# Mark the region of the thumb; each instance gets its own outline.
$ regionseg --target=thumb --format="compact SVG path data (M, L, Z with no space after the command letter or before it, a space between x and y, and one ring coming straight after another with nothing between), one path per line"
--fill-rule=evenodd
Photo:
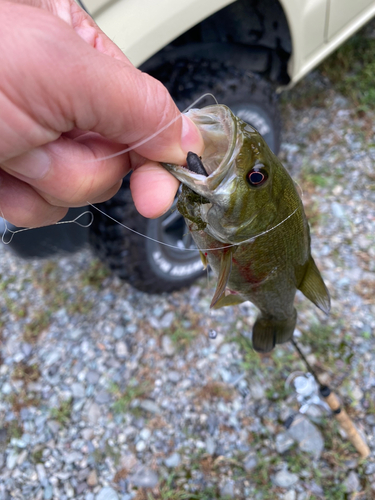
M80 37L71 26L50 13L30 6L4 3L0 9L0 19L5 16L2 36L5 46L0 57L4 78L1 87L8 101L22 112L22 120L26 113L35 126L24 127L22 146L17 138L9 135L9 141L4 141L13 151L12 156L54 140L62 133L76 128L96 132L110 140L132 146L145 141L141 146L137 147L137 152L151 160L181 163L185 162L187 150L200 150L202 146L201 136L190 120L184 120L165 87L158 81L136 69L126 58L115 58L98 50ZM20 35L17 39L17 48L13 44L15 28ZM98 37L104 36L98 28Z

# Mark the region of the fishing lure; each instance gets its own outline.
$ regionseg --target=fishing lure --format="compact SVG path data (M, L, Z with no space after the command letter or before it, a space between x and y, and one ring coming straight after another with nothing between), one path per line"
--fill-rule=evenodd
M311 254L309 228L301 200L291 177L257 131L251 126L234 115L229 108L223 105L213 105L202 109L191 109L187 114L195 123L201 132L205 145L202 157L189 153L186 166L165 163L161 164L183 184L177 208L184 217L198 248L204 265L210 265L217 278L217 285L211 304L212 309L233 305L249 300L258 307L260 313L253 327L253 346L256 351L269 353L276 345L292 340L297 314L293 304L297 288L319 308L327 314L330 309L329 293Z

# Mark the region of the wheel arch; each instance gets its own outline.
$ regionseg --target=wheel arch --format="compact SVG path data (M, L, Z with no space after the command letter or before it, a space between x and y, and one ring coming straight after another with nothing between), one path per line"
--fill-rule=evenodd
M95 19L103 30L115 41L134 64L144 70L155 67L163 62L163 58L179 58L183 50L185 56L195 57L203 52L206 57L213 55L215 59L222 61L226 58L235 58L234 62L243 68L247 65L250 70L260 72L269 71L270 79L281 84L286 84L290 79L287 72L287 65L292 51L290 30L282 3L292 2L295 0L238 0L234 2L230 0L210 0L200 1L182 0L178 2L146 0L140 2L136 0L122 0L113 4L106 4L94 13ZM89 4L99 0L89 0ZM141 30L139 20L142 16Z

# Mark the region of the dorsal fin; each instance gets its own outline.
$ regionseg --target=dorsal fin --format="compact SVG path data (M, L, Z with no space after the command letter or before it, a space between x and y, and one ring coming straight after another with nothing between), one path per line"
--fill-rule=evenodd
M306 272L304 277L301 283L298 288L303 294L319 308L324 312L328 314L330 310L330 296L325 284L312 256L311 255L307 263Z
M225 296L225 289L227 285L230 275L232 267L232 254L233 252L231 247L227 250L223 250L221 254L221 260L219 274L216 289L209 308L213 308L220 298Z

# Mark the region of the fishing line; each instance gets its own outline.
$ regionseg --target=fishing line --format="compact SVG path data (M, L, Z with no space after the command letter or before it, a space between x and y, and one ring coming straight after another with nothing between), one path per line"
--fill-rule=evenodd
M299 207L298 207L288 216L279 223L271 228L260 233L246 240L241 241L241 242L216 248L190 249L169 244L158 240L137 231L122 223L100 209L94 205L87 201L87 204L109 219L131 232L149 240L170 248L188 252L197 251L207 252L210 251L221 250L252 242L259 237L271 232L285 222L296 213ZM90 227L94 219L94 217L91 211L86 211L74 218L73 220L56 222L54 225L58 225L74 223L84 228ZM24 228L14 231L10 230L0 208L0 212L3 218L5 225L5 230L1 238L2 242L6 245L10 244L15 234L39 228L44 226ZM83 224L77 221L86 214L90 214L91 218L88 224ZM11 236L7 241L5 237L7 232L11 233Z
M186 113L188 111L206 97L211 97L217 105L218 103L216 97L210 93L205 93L188 106L181 114L177 116L167 124L152 135L121 151L104 157L87 160L83 160L83 163L87 163L100 161L110 159L131 151L151 140L165 130L175 122L182 117L182 113ZM92 223L94 218L92 212L88 211L85 211L73 220L69 221L60 221L52 225L57 225L71 223L75 223L82 227L89 227ZM23 228L16 231L9 230L7 223L0 206L0 212L4 221L5 229L0 240L6 245L10 244L15 234L38 228L38 227ZM144 235L122 224L103 212L92 204L88 202L87 203L91 206L115 222L132 232L156 242L172 248L179 249L181 250L181 248L158 241ZM85 215L86 213L90 214L91 218L87 226L79 223L78 219ZM8 232L11 236L8 240L4 237ZM63 156L56 153L53 154L62 158Z
M278 227L286 221L296 213L299 207L298 207L288 216L279 223L271 228L260 233L246 240L233 244L215 248L205 248L189 249L169 244L158 240L137 231L127 226L104 212L94 205L89 202L86 203L102 214L126 229L144 238L170 248L177 249L181 251L189 251L187 252L198 251L205 252L212 251L221 250L237 246L254 241L255 239L268 233L272 231Z
M296 180L292 178L293 181L299 189L300 193L298 194L300 194L300 198L303 199L304 195L302 187Z
M159 129L154 133L150 136L137 142L130 147L128 147L118 152L104 157L86 160L83 160L82 163L89 163L101 161L110 159L121 155L131 151L141 146L156 137L178 120L182 118L182 114L187 112L194 106L206 97L212 97L216 104L218 104L218 102L214 95L210 93L206 93L198 98L191 104L181 113L173 119L167 124Z
M182 251L203 251L205 252L224 249L237 246L254 241L257 238L264 235L277 228L295 214L298 209L298 207L288 216L275 226L263 232L248 239L235 244L227 245L222 247L202 249L189 249L169 244L158 240L137 231L125 225L89 202L86 203L114 222L131 232L149 240L170 248ZM114 154L99 158L83 161L86 162L94 162L108 159L119 156L127 152L129 152L151 140L165 130L176 121L181 118L182 114L180 114L159 130L147 138L140 141L132 146ZM70 221L58 221L55 225L75 223L82 227L89 227L92 223L94 218L92 212L86 211ZM33 229L37 229L37 227L19 229L16 232L9 229L3 216L5 224L5 230L2 236L2 242L5 244L10 244L15 234ZM218 104L218 102L214 95L210 93L205 93L188 106L182 113L185 113L202 100L207 97L212 97L216 104ZM89 212L91 218L90 222L86 225L79 223L77 220ZM11 237L7 240L4 238L7 232L11 233ZM1 214L3 215L1 209L0 210Z
M58 225L74 223L83 228L87 228L93 223L94 217L91 211L88 210L78 215L75 219L66 221L60 221L52 225ZM7 222L4 217L0 207L0 212L4 221L5 229L3 233L1 238L2 242L6 245L10 244L13 239L14 235L23 232L34 229L37 229L44 226L36 227L24 228L13 231L8 227ZM90 216L90 221L86 224L79 222L79 218L80 219L87 214L91 215ZM10 238L6 240L6 234L10 232Z

